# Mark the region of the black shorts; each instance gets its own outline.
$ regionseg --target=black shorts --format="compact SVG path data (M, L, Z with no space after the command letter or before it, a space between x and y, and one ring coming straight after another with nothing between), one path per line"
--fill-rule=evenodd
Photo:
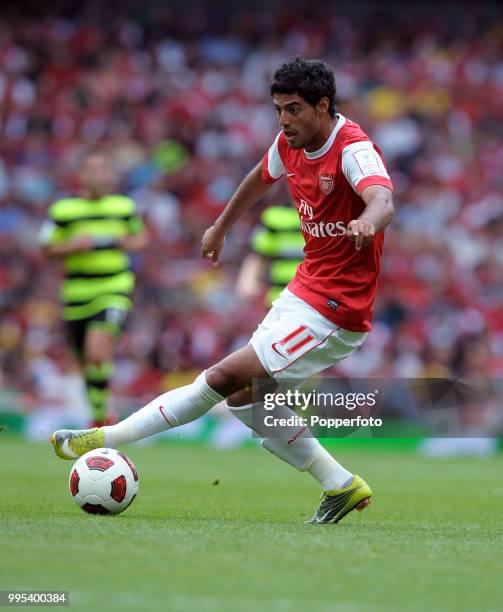
M88 318L70 321L65 321L66 332L71 343L80 356L83 352L86 335L89 329L94 328L102 329L114 337L118 337L125 327L128 315L128 311L115 308L107 308Z

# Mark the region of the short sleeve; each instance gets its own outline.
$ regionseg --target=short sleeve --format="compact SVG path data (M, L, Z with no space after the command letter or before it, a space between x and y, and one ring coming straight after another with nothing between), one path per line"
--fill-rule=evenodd
M133 215L129 221L128 225L129 233L132 234L137 234L141 232L144 226L143 221L140 216L136 215Z
M272 183L276 181L284 175L286 171L279 152L279 139L282 133L280 132L266 154L264 156L262 160L262 178L265 183Z
M65 226L58 223L54 212L55 209L53 204L48 211L48 217L42 224L38 233L38 241L42 246L46 246L50 244L54 244L63 241L67 238L67 232Z
M350 144L345 147L342 152L342 171L355 192L361 194L364 189L371 185L381 185L393 189L391 180L379 151L371 141L362 141Z
M129 217L127 221L127 230L128 234L137 234L141 232L144 226L143 220L139 214L138 216L137 207L135 201L130 198L124 198L128 205L129 209Z

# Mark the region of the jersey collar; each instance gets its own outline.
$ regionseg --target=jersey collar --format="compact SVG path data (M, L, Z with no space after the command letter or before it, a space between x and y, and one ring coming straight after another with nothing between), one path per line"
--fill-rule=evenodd
M313 160L319 158L329 151L338 133L345 123L345 118L342 114L338 114L338 120L335 125L329 137L323 146L319 149L315 151L309 152L304 149L304 153L308 160Z

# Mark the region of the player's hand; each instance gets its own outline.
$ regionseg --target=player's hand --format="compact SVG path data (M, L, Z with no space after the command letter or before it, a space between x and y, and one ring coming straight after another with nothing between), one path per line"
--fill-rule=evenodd
M368 245L375 235L375 227L372 223L359 219L350 221L347 227L347 235L349 239L355 241L356 250L361 250L363 247Z
M214 226L212 226L205 231L202 240L202 254L203 258L210 259L215 266L218 265L219 257L224 245L225 237L223 233Z

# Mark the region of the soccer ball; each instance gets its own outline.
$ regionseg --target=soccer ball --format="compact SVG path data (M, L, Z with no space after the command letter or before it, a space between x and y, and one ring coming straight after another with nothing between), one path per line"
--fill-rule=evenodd
M92 514L118 514L124 511L132 502L137 494L138 486L138 473L132 461L123 453L114 449L106 448L91 450L80 457L73 466L69 478L69 489L75 503L85 511Z

